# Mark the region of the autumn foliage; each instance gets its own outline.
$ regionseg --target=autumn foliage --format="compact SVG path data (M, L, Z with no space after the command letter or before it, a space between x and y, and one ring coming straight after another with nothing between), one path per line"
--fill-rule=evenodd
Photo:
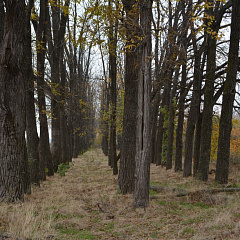
M239 163L240 161L240 150L239 145L240 147L240 120L238 117L234 117L232 123L232 128L230 146L230 159L231 163ZM211 160L212 162L216 162L217 156L218 141L219 133L219 123L220 117L218 116L214 116L213 121L212 141L211 154Z

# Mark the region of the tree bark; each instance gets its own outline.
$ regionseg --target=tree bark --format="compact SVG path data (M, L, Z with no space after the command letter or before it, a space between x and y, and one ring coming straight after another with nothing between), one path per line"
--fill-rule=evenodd
M166 170L171 169L172 169L173 148L174 136L174 130L175 122L174 124L175 116L175 107L176 109L175 103L175 99L177 88L177 83L179 76L179 70L178 68L175 72L175 73L172 90L171 93L171 102L169 108L169 115L168 128L167 133L168 131L167 144L167 151L166 166Z
M29 174L25 171L28 169L27 162L25 135L26 122L25 103L25 97L26 85L24 75L24 52L25 16L25 2L22 0L13 0L11 1L5 1L6 13L6 20L4 28L4 36L2 42L0 53L0 126L1 124L0 133L0 201L14 202L18 200L23 201L24 199L24 194L29 188L26 177Z
M136 132L137 110L137 96L138 84L137 80L138 76L137 73L138 57L135 47L133 51L126 50L125 67L125 89L124 108L123 123L122 144L120 162L118 183L121 193L125 194L134 192L135 180L134 174L135 172L135 166L136 144ZM126 13L126 18L125 22L126 28L126 37L130 44L132 44L129 40L134 39L134 44L137 45L138 25L138 10L133 7L136 2L132 0L132 6L124 5Z
M152 49L151 42L151 29L152 7L152 0L145 0L140 2L140 22L143 33L143 40L140 47L140 56L141 56L139 69L138 96L137 126L136 155L135 185L134 198L134 207L147 207L149 204L149 194L150 172L150 162L151 150L150 143L151 139L150 128L150 120L151 104L150 100L151 84L151 53Z
M201 93L201 85L202 81L201 72L201 57L200 50L195 49L194 75L193 86L194 91L192 93L192 98L191 100L189 113L187 123L186 137L185 144L184 167L183 176L186 177L191 176L192 172L192 168L193 146L193 141L194 137L195 125L199 115L200 109Z
M46 168L49 176L54 174L53 168L52 157L50 150L47 118L46 111L45 92L44 87L45 83L44 82L45 62L46 44L46 20L47 0L40 0L40 11L39 22L36 35L37 43L37 84L38 100L39 112L40 130L39 149L40 175L42 180L46 180Z
M178 120L176 134L176 146L175 165L175 172L183 170L182 169L182 161L183 139L183 132L184 118L185 102L185 98L188 91L185 89L187 80L187 32L189 28L189 18L190 14L189 13L192 9L192 0L184 2L186 1L181 1L180 5L183 18L183 22L182 27L180 30L182 34L180 41L183 47L182 48L180 54L180 59L182 62L182 76L180 84L180 93L178 105Z
M212 120L214 101L214 84L215 80L216 60L216 38L211 34L207 33L208 48L207 51L207 60L206 79L205 84L204 105L202 115L201 138L200 159L199 166L199 170L196 177L203 181L207 181L208 179L209 166L211 149ZM218 4L220 3L216 3L216 8L214 11L213 8L207 9L207 11L210 16L214 16L215 20L210 26L211 30L217 34L219 30L221 21L224 13L227 8L231 5L230 1L223 5ZM209 0L207 4L214 4L214 0ZM211 21L209 20L206 22L208 23Z
M2 41L4 33L5 20L5 16L4 5L3 0L0 0L0 48L2 44Z
M219 131L218 149L216 171L216 176L215 180L221 184L225 184L228 183L229 164L230 148L230 141L232 126L232 121L233 105L235 97L236 79L239 63L238 53L239 49L240 29L240 6L239 1L233 0L231 29L230 44L228 63L227 74L226 81L224 87L222 107L220 120Z
M109 68L110 90L110 126L109 147L109 161L111 164L112 169L113 167L113 175L117 175L118 173L117 157L116 152L116 113L117 91L116 87L117 69L117 37L118 19L115 19L113 15L110 15L109 18L110 25L109 34ZM110 0L109 3L109 8L110 14L112 11L112 0Z
M26 70L26 86L27 84L26 93L26 123L27 145L28 159L29 163L31 182L37 185L40 185L39 164L39 156L38 147L39 139L37 131L36 120L35 104L34 93L34 81L35 77L33 73L32 64L32 58L31 35L31 28L30 19L31 11L33 7L33 0L30 0L27 8L26 29L26 34L25 55L27 56L25 62Z
M201 137L201 133L202 117L202 113L199 113L198 119L197 119L195 135L194 140L194 160L193 173L193 177L196 177L196 175L199 169L200 150Z
M61 112L60 103L62 99L61 93L62 91L60 85L61 71L60 66L63 61L63 54L62 54L64 46L64 38L66 29L66 25L68 16L65 12L60 13L60 8L53 4L52 7L52 24L53 38L51 35L51 24L49 21L48 40L48 48L50 57L51 73L51 80L54 96L51 100L52 120L52 142L51 147L54 167L54 171L56 171L59 164L64 162L64 159L62 159L64 149L61 148L61 138L67 136L62 136L62 133L67 131L61 129ZM70 0L66 0L64 6L65 8L69 8Z

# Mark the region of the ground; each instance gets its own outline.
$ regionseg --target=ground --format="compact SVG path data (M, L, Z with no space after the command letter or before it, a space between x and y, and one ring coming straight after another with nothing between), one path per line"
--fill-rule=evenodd
M2 202L0 206L0 239L16 239L20 240L39 239L71 240L78 239L197 239L239 239L240 233L240 204L239 193L201 194L201 189L223 188L214 182L214 176L210 175L210 181L203 183L191 178L182 178L182 172L176 173L172 170L167 171L160 166L151 165L151 185L161 186L163 190L159 193L150 190L150 206L145 209L133 209L133 195L121 195L118 190L117 183L117 177L112 175L112 170L107 164L107 159L99 149L93 149L78 158L74 159L70 169L66 169L65 177L57 174L41 183L41 188L33 187L33 193L25 198L25 202L8 205ZM231 187L239 187L240 171L235 165L231 170L230 181ZM187 196L177 197L174 190L178 188L193 192Z

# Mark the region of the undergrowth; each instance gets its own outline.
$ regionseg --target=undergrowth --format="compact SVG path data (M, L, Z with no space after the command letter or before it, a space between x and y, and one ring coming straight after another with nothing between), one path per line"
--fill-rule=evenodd
M211 239L239 239L240 227L240 200L238 192L230 194L224 193L215 194L209 198L214 198L214 202L205 197L198 195L199 190L216 187L212 175L207 183L203 183L190 178L182 178L182 175L171 170L167 171L161 167L151 166L151 185L164 186L164 191L157 193L150 190L150 206L146 209L133 209L133 194L120 195L117 185L117 178L113 175L106 158L99 149L93 149L73 160L73 164L67 164L59 165L58 174L47 179L47 181L41 183L41 188L33 186L33 191L31 195L25 197L25 202L7 205L3 202L0 206L0 237L5 235L9 239L53 239L57 240L90 239ZM191 196L176 197L174 192L169 190L175 188L182 188L188 191L197 193ZM230 172L230 181L238 187L238 172Z

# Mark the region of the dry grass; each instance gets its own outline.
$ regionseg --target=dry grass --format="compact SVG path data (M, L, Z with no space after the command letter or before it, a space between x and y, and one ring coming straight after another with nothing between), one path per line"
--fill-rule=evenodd
M150 192L151 199L150 206L146 209L132 209L133 195L122 195L117 192L117 178L113 176L111 170L107 165L107 159L103 155L100 149L94 149L73 160L74 165L69 169L65 176L56 175L47 179L39 188L33 188L33 194L26 197L25 202L8 205L1 203L0 210L0 233L8 234L5 239L29 239L91 239L198 239L239 239L240 231L240 202L238 193L230 194L223 193L212 195L193 194L187 197L175 197L175 193L167 190L160 193ZM152 165L151 174L151 184L163 186L170 188L182 188L192 191L216 187L212 175L206 184L190 178L182 178L182 173L176 173L172 171L167 171L159 167ZM239 172L235 167L230 177L232 184L239 184Z

